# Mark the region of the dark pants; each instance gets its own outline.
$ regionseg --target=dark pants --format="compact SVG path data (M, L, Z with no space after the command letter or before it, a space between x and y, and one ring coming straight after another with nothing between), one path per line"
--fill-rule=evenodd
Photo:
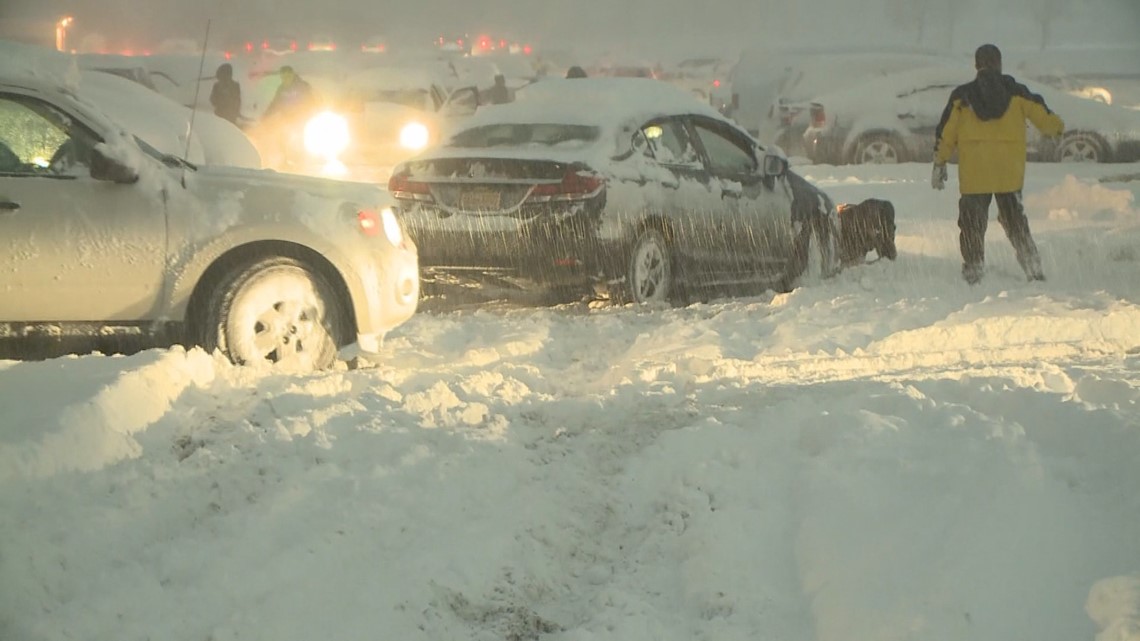
M1041 278L1041 268L1037 248L1032 238L1022 204L1021 191L996 194L968 194L960 196L959 209L960 247L964 266L980 267L984 262L984 239L988 223L990 200L996 198L998 209L998 221L1002 226L1016 253L1019 264L1030 278Z

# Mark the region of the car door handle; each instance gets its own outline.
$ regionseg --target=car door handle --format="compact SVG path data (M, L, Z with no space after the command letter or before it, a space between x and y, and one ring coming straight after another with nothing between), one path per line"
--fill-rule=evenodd
M0 203L0 212L13 212L20 209L21 205L15 201L2 200Z

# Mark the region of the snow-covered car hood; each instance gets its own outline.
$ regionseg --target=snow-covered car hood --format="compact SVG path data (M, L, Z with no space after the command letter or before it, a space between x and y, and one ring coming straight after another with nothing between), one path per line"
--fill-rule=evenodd
M211 188L220 188L236 190L245 190L258 187L305 193L316 197L331 198L354 202L364 205L391 204L385 191L372 184L334 180L295 174L284 173L269 169L255 169L221 166L202 166L193 171L196 180Z

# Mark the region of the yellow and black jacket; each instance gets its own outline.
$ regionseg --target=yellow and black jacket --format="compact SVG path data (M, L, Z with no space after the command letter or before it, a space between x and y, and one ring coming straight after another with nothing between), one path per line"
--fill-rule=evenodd
M1043 97L1032 93L1010 76L989 70L981 70L974 81L958 87L952 92L936 131L935 162L945 164L957 148L959 157L959 184L961 194L1004 193L1021 191L1024 182L1026 153L1026 119L1030 121L1044 136L1058 136L1064 131L1063 121L1046 106Z

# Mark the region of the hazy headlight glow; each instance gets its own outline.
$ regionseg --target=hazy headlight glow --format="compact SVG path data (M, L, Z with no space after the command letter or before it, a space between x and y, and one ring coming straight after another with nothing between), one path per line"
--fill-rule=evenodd
M427 146L429 139L429 132L426 126L417 122L413 122L404 126L401 130L399 136L400 145L405 148L410 150L417 151Z
M304 129L304 144L306 151L319 157L331 159L335 158L348 147L350 140L349 130L347 121L344 117L332 112L325 111L318 114L309 120Z
M381 212L382 225L387 239L395 246L400 246L403 241L403 236L402 229L393 211L389 208L385 208Z

